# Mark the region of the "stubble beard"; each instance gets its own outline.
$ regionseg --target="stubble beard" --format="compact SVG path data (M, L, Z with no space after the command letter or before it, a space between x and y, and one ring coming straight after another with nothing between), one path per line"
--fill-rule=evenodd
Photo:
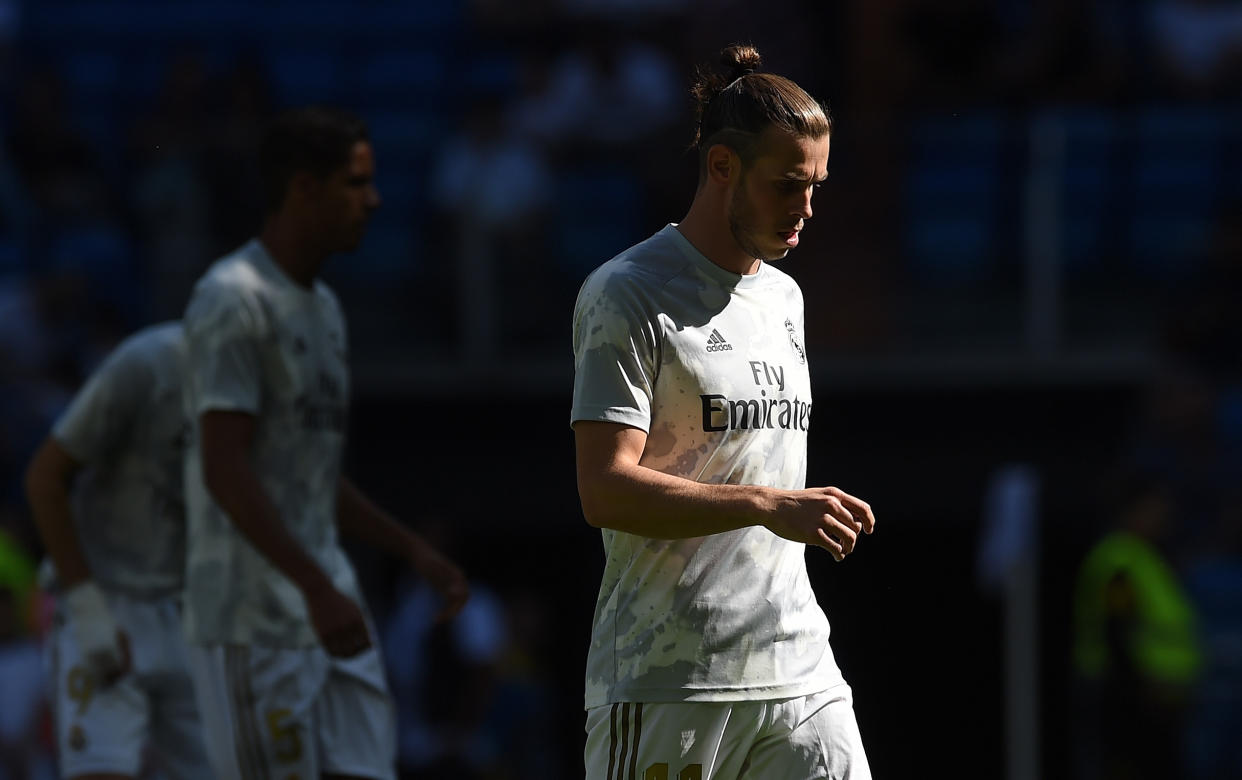
M737 244L745 253L754 258L766 262L773 262L784 258L790 252L788 247L776 254L766 253L758 244L755 233L753 211L744 196L744 178L731 198L728 214L728 222L731 234Z

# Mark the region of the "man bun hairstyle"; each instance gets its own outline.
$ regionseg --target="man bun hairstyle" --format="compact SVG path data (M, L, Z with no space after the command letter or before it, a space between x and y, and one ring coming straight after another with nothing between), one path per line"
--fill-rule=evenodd
M774 126L798 138L818 138L832 134L832 120L824 107L793 81L783 76L757 71L763 62L754 45L735 44L725 47L720 53L718 69L699 65L691 92L696 102L696 125L692 146L698 149L701 179L705 175L706 153L714 144L723 143L737 152L746 165L754 158L758 137L768 126Z
M259 147L259 163L267 214L276 211L284 201L290 183L296 174L306 172L322 179L348 163L354 144L370 140L365 120L347 110L331 106L313 105L287 109L278 114L268 125Z

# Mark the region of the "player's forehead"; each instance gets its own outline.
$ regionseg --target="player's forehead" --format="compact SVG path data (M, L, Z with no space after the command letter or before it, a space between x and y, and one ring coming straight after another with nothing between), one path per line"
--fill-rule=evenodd
M758 152L753 164L754 168L769 176L794 180L819 181L826 178L831 136L826 134L818 137L796 136L780 128L771 126L764 130L759 139Z

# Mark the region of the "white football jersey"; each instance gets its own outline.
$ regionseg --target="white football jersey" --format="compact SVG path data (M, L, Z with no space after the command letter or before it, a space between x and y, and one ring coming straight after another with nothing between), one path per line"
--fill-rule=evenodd
M812 391L803 340L804 319L802 293L791 277L765 262L754 275L733 274L710 262L672 224L594 270L579 291L574 318L575 378L571 421L607 421L640 428L649 434L641 465L703 483L761 485L787 489L804 488ZM717 701L782 698L808 694L843 682L829 646L829 625L811 587L805 564L805 545L783 539L760 525L699 538L659 540L607 529L602 532L606 558L588 656L585 699L587 708L619 701Z
M258 240L254 240L213 264L195 286L184 319L190 360L184 399L196 436L200 415L209 411L234 411L255 415L256 425L251 460L266 493L290 533L332 579L338 589L362 604L354 569L338 541L335 513L349 402L346 326L335 294L320 280L310 290L298 285L283 272ZM201 451L191 446L185 464L187 515L186 626L192 642L255 644L284 648L318 644L300 591L241 535L207 490L202 477Z
M181 398L186 349L180 322L168 322L143 328L120 343L89 378L54 424L51 436L84 467L72 487L72 515L80 543L94 579L103 587L146 598L158 598L179 593L184 579L185 523L182 490L182 462L188 429Z

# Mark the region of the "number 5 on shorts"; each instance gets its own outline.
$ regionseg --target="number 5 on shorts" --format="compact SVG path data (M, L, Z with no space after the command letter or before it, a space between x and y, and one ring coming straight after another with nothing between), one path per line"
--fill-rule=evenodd
M290 709L283 709L270 710L267 714L267 722L275 749L275 756L278 762L285 763L297 762L302 756L302 745L296 723L285 724L281 723L291 715Z
M658 763L650 766L646 769L643 776L643 780L669 780L669 765L666 763ZM702 780L702 764L691 764L686 766L683 770L677 773L675 780Z

